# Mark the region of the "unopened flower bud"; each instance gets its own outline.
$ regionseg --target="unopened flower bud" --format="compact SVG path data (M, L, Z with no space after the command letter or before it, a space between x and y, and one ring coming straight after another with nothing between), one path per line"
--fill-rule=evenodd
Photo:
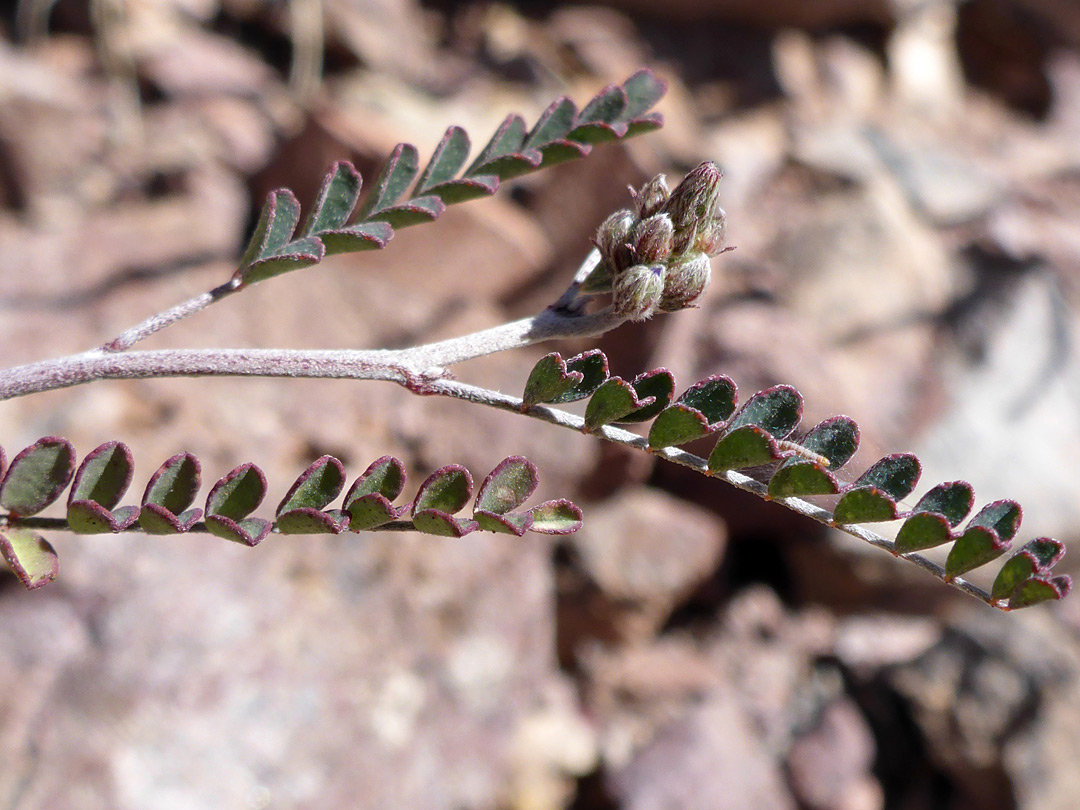
M608 217L598 229L594 243L604 259L614 264L613 259L618 249L630 241L634 226L637 221L632 212L626 209L621 209Z
M671 194L663 208L671 217L676 230L681 230L700 220L713 218L718 209L719 185L722 175L717 165L710 160L701 164L686 176Z
M718 255L722 250L726 236L726 215L722 209L717 208L714 213L714 217L706 221L699 226L694 245L695 249L709 256Z
M623 273L615 278L612 289L614 311L634 321L645 320L656 312L665 288L665 268L661 263L651 265L636 265L629 268Z
M697 223L693 223L689 226L676 230L673 238L672 247L672 255L679 256L692 250L698 236L698 227Z
M641 219L646 219L658 213L671 195L664 174L658 174L642 186L637 192L631 191L637 216Z
M711 276L711 261L705 253L691 252L681 259L668 265L663 293L659 303L659 310L666 312L673 312L693 306L705 291Z
M665 262L671 256L674 227L669 216L665 214L657 214L639 222L633 232L633 240L634 254L637 261L650 264L660 262Z

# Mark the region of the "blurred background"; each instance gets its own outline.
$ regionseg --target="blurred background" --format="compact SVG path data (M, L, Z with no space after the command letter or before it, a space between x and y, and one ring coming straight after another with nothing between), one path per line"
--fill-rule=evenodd
M227 280L268 190L287 185L308 205L332 160L352 159L370 181L398 140L429 154L449 124L461 124L482 145L509 111L533 120L559 94L579 102L646 65L669 81L663 130L504 186L496 197L451 208L436 224L401 231L385 251L340 257L252 289L153 337L145 346L394 347L460 334L541 310L563 290L604 216L629 202L626 188L664 171L672 183L705 158L722 164L732 252L714 260L714 282L701 307L559 350L602 347L621 376L666 365L683 387L713 372L733 376L743 395L781 381L806 395L806 426L838 412L858 419L864 440L848 479L886 452L917 451L925 463L922 486L962 477L974 483L979 503L1012 496L1026 507L1018 542L1046 534L1074 542L1079 524L1080 374L1076 351L1080 264L1080 7L1072 0L613 0L599 5L381 0L28 0L4 3L0 34L0 358L5 367L96 346L148 315ZM586 528L570 538L384 536L274 537L249 550L212 538L50 537L62 557L60 581L33 594L0 574L0 807L38 809L341 808L568 810L1074 810L1080 795L1080 598L1007 616L980 605L909 565L728 487L651 458L506 414L417 397L380 383L217 379L102 383L0 404L0 436L10 455L42 435L63 434L83 453L112 438L134 449L137 491L165 457L194 450L210 482L245 460L267 470L272 507L303 468L324 452L345 460L351 479L386 452L406 460L413 487L436 467L457 461L481 477L507 454L527 454L541 469L540 497L571 497L585 509ZM516 393L545 346L461 365L458 378Z

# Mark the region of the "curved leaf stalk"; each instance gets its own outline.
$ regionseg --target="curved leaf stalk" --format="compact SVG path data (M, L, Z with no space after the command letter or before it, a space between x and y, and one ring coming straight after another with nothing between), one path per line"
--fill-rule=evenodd
M66 439L45 436L16 455L4 475L4 453L0 450L0 525L0 553L22 583L32 590L56 579L59 561L53 548L37 531L70 531L86 534L133 532L161 535L207 532L246 546L255 546L270 534L339 534L346 531L413 531L457 538L478 530L523 536L527 531L548 534L571 534L581 527L581 511L568 499L550 500L528 509L521 508L539 486L537 468L523 456L509 456L487 475L477 493L470 518L456 517L473 496L473 478L461 465L448 465L432 473L421 484L413 501L395 507L407 479L403 463L387 455L373 462L349 487L339 508L328 508L342 493L346 479L344 465L331 455L317 459L293 482L270 519L252 516L267 494L266 476L252 463L240 465L212 485L203 508L192 508L201 480L201 465L191 453L180 453L163 462L147 484L139 505L117 507L132 481L133 460L129 449L121 442L110 441L89 452L76 471L74 449ZM64 518L38 516L71 485Z

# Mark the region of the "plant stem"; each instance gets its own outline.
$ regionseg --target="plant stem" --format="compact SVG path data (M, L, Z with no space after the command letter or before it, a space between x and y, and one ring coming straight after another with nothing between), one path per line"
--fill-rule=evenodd
M593 314L567 316L548 309L539 315L457 338L402 350L189 349L142 351L111 351L100 349L8 369L0 373L0 400L106 379L130 379L187 376L246 376L386 380L401 383L417 393L426 393L426 381L444 374L444 366L508 349L557 338L593 336L615 328L626 319L607 310Z
M192 314L196 313L227 296L244 288L240 279L233 278L228 282L208 292L201 294L153 316L121 333L118 337L102 346L102 351L113 352L121 352L127 350L136 343Z

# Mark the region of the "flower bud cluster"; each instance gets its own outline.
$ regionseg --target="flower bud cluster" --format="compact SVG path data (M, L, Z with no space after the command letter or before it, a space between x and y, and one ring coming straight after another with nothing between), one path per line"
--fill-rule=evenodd
M657 311L671 312L693 306L703 293L710 279L710 257L722 252L725 235L725 213L718 205L721 174L715 163L705 162L689 173L673 191L669 191L664 175L657 175L636 191L632 190L633 209L623 209L609 216L599 228L594 242L601 255L601 262L585 285L590 291L611 290L613 309L633 320L645 320Z

